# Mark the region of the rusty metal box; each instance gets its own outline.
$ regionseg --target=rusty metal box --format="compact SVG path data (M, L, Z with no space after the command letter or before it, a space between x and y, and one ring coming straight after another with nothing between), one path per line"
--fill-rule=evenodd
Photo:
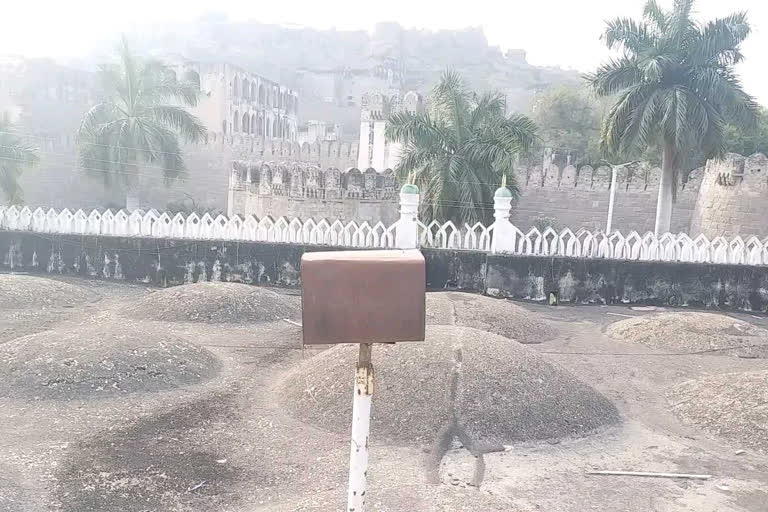
M304 253L301 261L303 336L304 344L370 343L381 342L424 341L425 332L425 295L426 281L424 256L417 250L375 250L371 251L345 251Z

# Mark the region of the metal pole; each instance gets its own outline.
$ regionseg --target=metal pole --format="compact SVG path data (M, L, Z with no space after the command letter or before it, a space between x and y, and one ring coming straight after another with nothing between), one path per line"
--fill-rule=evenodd
M610 234L612 226L612 220L614 208L615 195L616 183L616 167L611 165L612 173L610 191L609 207L608 211L608 215L606 229L606 234Z
M374 371L371 362L372 344L359 344L359 357L356 369L353 402L353 414L351 434L348 499L347 512L363 512L364 508L367 484L368 451L370 424L370 415L374 382Z

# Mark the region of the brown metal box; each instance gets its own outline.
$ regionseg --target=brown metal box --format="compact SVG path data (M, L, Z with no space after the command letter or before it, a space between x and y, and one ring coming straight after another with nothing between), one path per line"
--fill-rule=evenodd
M345 251L304 253L301 263L303 321L303 344L370 343L380 342L423 341L425 334L425 293L426 281L424 256L417 250L377 250L373 251Z

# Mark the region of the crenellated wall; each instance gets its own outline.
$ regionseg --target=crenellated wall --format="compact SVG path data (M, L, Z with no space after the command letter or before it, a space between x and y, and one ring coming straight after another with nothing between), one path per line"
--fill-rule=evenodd
M336 167L323 168L318 165L285 161L273 162L240 160L234 162L230 179L228 207L227 212L229 216L234 215L264 217L332 218L347 222L352 221L391 224L397 217L396 182L394 173L391 168L378 172L370 167L363 172L356 168L349 168L343 171Z
M229 176L233 161L240 159L259 159L292 162L310 162L325 168L332 167L343 169L354 167L357 161L357 144L341 143L328 141L312 144L306 144L239 135L224 135L212 133L206 143L185 146L183 150L188 173L183 177L166 186L157 168L145 168L141 170L143 187L149 208L165 209L169 202L193 198L203 209L226 211ZM119 188L104 188L103 173L94 171L87 173L80 168L74 136L56 138L39 138L34 141L40 149L41 162L37 168L27 171L21 178L26 205L60 208L99 208L124 205L125 193Z
M533 226L539 216L554 219L555 227L584 227L590 229L605 229L610 195L611 170L609 166L592 167L587 165L577 168L572 165L559 166L551 163L520 169L520 197L513 208L512 221L522 228ZM653 231L660 170L644 164L617 168L617 182L612 229L618 229L623 232L636 231L641 233ZM695 205L702 169L691 171L688 180L679 184L677 201L673 208L672 232L687 232L689 227Z
M306 144L239 135L224 135L212 133L206 143L183 147L188 174L166 186L158 169L146 168L141 170L147 205L164 211L169 202L193 198L201 209L227 212L231 173L234 161L277 162L289 169L295 163L322 170L335 169L342 173L356 166L359 145L332 141ZM722 162L710 161L706 167L694 170L678 188L678 197L673 209L672 232L686 232L693 236L703 233L708 236L768 236L768 223L764 212L768 209L768 156L757 154L746 158L731 154ZM521 196L513 206L511 221L521 229L529 229L541 217L553 218L556 227L605 229L610 191L610 167L577 167L563 163L559 166L549 162L519 169ZM27 205L34 207L84 209L124 206L125 193L119 188L104 188L101 172L86 174L80 169L74 137L37 139L41 157L40 166L25 173L21 180ZM386 201L364 198L349 202L292 196L264 195L250 211L257 215L348 218L388 222L396 214L396 207ZM644 233L654 228L659 169L645 165L617 169L617 188L612 229ZM244 202L234 212L245 212Z
M711 239L720 236L730 237L739 235L745 238L753 235L761 238L768 235L768 156L759 153L746 157L736 154L730 153L720 161L709 161L705 169L691 226L691 233L696 234L702 233Z

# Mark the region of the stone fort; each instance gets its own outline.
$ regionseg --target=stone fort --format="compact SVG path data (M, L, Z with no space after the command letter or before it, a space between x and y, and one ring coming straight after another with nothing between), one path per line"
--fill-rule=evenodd
M158 209L164 209L169 202L192 197L204 209L226 212L230 201L240 193L269 195L284 186L281 199L256 200L234 199L230 213L302 217L337 217L343 220L387 221L396 217L397 203L385 190L384 182L394 178L391 167L359 169L359 144L330 141L310 144L241 135L212 134L206 144L189 145L184 148L188 175L166 186L158 173L148 174L148 203ZM703 167L694 170L678 184L677 199L673 209L672 230L696 235L702 233L709 237L743 235L768 236L768 226L764 213L768 208L768 157L762 154L743 156L730 154L720 161L710 161ZM540 163L520 166L518 172L521 195L515 205L511 220L521 229L527 229L545 218L556 227L604 229L608 209L611 175L610 167L572 166L546 158ZM120 205L124 198L120 190L106 189L99 178L85 175L78 167L77 151L72 137L40 139L42 165L22 176L26 205L60 208L102 208ZM618 169L613 228L624 232L635 230L642 233L653 229L660 170L644 164ZM313 198L310 189L326 190L326 176L333 176L331 187L338 185L338 194L332 201L343 200L357 204L329 206L321 192ZM260 170L263 165L279 171L264 174ZM280 187L265 186L275 180ZM242 171L245 165L250 171L250 177ZM358 198L356 188L363 184ZM375 187L372 171L376 173Z
M188 174L166 186L156 169L145 169L148 205L162 211L171 202L192 198L200 209L243 214L333 218L389 222L396 217L397 204L391 190L397 188L393 172L401 149L385 140L386 120L391 111L415 111L423 107L420 95L413 93L387 95L385 91L363 95L359 142L322 141L298 143L297 124L298 94L293 90L233 66L176 61L173 68L179 77L198 83L205 96L197 111L211 132L207 142L183 147ZM1 63L7 79L0 84L0 102L3 117L27 126L39 126L32 139L40 148L41 166L22 175L26 205L71 209L120 208L124 199L124 191L105 188L101 176L92 176L80 169L74 135L81 110L93 101L93 75L42 62L17 60ZM768 206L768 159L762 153L745 157L731 154L721 161L710 161L681 180L672 219L672 231L715 236L768 236L764 212ZM542 161L518 167L521 196L515 205L512 220L522 230L545 221L557 227L605 229L612 170L608 167L574 166L548 154ZM644 232L653 229L659 170L645 164L618 169L613 229Z

